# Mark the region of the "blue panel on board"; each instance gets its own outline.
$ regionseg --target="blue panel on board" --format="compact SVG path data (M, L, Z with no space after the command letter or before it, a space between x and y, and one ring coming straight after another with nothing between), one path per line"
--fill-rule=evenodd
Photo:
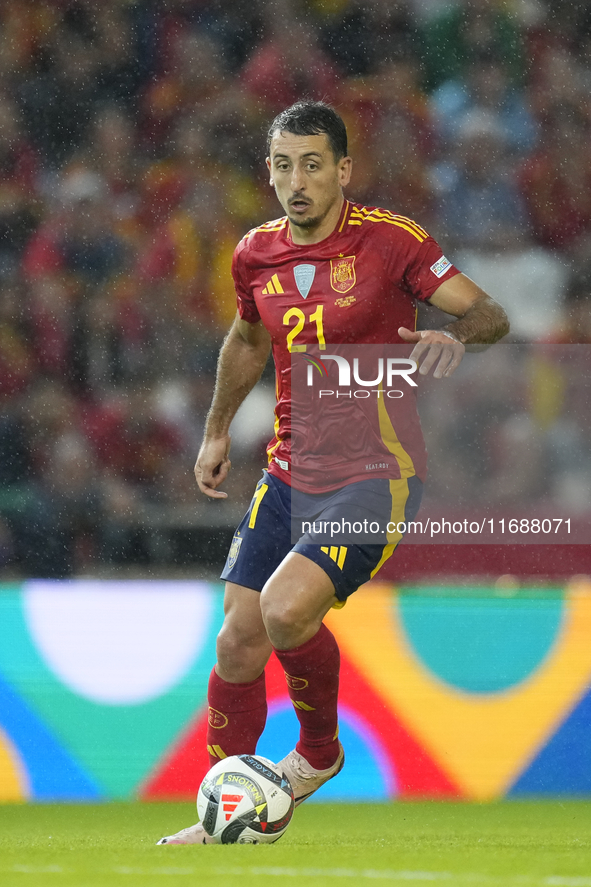
M32 800L95 800L101 797L102 793L96 784L70 756L67 752L56 740L48 729L23 700L0 678L0 725L8 736L18 752L26 768L32 796Z
M591 795L591 691L590 689L567 717L526 769L518 778L508 793L509 797L537 794L552 795Z

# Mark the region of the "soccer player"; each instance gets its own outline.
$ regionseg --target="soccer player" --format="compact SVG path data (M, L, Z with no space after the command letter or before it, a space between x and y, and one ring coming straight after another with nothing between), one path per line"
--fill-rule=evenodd
M194 473L201 492L214 499L228 495L220 489L230 470L230 424L240 404L258 381L272 347L277 377L276 433L268 448L269 464L234 538L222 576L226 581L224 623L217 640L217 663L211 674L208 692L209 712L207 740L211 763L233 754L254 753L267 717L264 668L273 650L279 659L300 726L300 742L277 766L290 778L297 806L342 769L345 754L338 740L337 703L340 654L334 637L322 621L327 612L372 577L394 550L401 536L388 538L388 544L320 545L309 532L292 544L290 515L291 417L291 354L332 344L410 344L421 373L448 377L460 363L466 343L493 343L509 331L505 311L443 256L440 247L416 222L386 210L365 207L345 199L343 191L351 179L345 124L334 110L322 102L297 102L275 118L268 133L269 180L286 215L250 231L236 247L232 268L239 311L220 351L216 387ZM424 467L423 439L410 440L406 425L381 443L388 459L353 465L344 483L328 475L314 496L315 514L325 518L336 501L355 506L361 493L379 503L376 510L400 520L411 519L417 510ZM457 318L441 330L415 331L416 300L427 301ZM209 843L200 823L158 842L176 844ZM395 402L384 399L380 425L396 426Z

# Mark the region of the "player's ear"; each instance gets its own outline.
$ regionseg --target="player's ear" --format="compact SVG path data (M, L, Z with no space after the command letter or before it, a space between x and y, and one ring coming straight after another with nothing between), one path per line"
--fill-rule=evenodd
M352 158L348 156L342 158L339 162L338 166L339 184L343 187L347 186L350 182L352 171Z
M271 161L269 157L267 157L266 160L266 164L269 171L270 177L269 181L271 186L274 186L273 175L272 177L271 166Z

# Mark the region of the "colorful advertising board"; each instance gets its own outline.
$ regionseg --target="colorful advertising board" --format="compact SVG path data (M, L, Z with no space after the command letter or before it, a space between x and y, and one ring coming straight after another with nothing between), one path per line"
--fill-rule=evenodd
M326 619L341 647L340 735L348 757L344 771L314 796L321 800L379 800L416 797L451 797L480 800L526 795L591 796L591 583L582 579L563 587L500 589L479 586L398 588L383 584L365 585L340 611L331 611ZM200 582L30 581L0 590L0 801L74 801L106 799L193 799L205 770L206 686L215 655L215 639L222 620L222 593L219 585ZM297 724L279 667L273 656L267 670L269 717L258 751L276 761L297 742Z

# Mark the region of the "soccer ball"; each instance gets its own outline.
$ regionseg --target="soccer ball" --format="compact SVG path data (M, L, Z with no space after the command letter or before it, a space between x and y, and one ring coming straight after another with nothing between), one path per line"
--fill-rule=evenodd
M266 758L246 754L226 758L215 764L206 775L199 789L197 797L197 808L201 822L206 832L218 843L226 844L241 843L272 843L282 836L290 823L294 809L294 795L288 779L278 772L274 764Z

